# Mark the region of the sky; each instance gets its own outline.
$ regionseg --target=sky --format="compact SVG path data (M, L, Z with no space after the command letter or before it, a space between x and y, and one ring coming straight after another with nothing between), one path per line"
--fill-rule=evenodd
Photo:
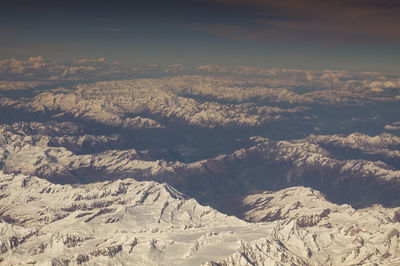
M307 69L342 69L356 71L375 71L397 73L400 69L400 1L393 0L231 0L131 1L78 1L50 0L44 1L0 0L0 59L13 58L21 60L34 56L67 60L104 57L109 61L118 61L124 64L135 65L158 64L176 64L193 65L213 64L230 66L239 65L284 68Z

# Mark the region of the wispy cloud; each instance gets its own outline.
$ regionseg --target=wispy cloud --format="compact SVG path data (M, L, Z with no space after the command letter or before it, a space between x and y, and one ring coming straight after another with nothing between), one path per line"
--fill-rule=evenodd
M88 81L108 79L116 79L137 77L143 75L149 76L156 75L169 75L182 73L186 70L184 66L180 64L165 65L163 66L155 65L135 66L122 64L117 61L107 61L104 57L92 58L83 58L71 61L63 61L47 58L40 56L30 57L26 60L18 60L14 58L0 60L0 80L5 82L0 83L0 90L9 89L16 89L29 88L43 84L50 84L55 82L59 83L73 81Z

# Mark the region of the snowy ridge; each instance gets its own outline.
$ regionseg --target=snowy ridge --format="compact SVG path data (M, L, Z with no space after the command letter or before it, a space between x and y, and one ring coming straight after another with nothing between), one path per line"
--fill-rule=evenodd
M56 117L61 117L68 114L76 118L108 125L132 129L139 128L158 128L165 127L161 121L166 119L172 121L178 120L185 124L203 127L228 126L258 126L276 120L281 120L283 116L302 112L307 109L300 107L282 109L277 107L259 106L250 103L236 104L222 104L211 101L202 103L189 97L179 96L175 89L169 87L165 80L147 79L127 80L103 82L99 82L87 85L79 85L76 90L63 92L55 91L50 91L39 94L31 100L15 101L5 98L1 101L3 106L13 107L31 112L50 112ZM146 117L147 114L157 119Z
M277 240L273 240L265 239L250 244L246 242L241 242L241 247L232 255L222 261L218 262L213 261L202 264L202 266L216 266L225 265L229 266L240 265L272 265L276 266L281 265L300 265L304 266L309 265L307 261L289 251L281 241Z
M269 223L278 221L270 236L250 243L243 243L236 253L219 262L209 262L203 265L284 265L288 264L303 265L346 265L363 264L395 265L400 262L399 255L400 241L399 237L400 221L400 209L386 209L377 206L357 211L347 205L336 205L325 200L323 195L317 191L302 187L294 187L275 192L266 191L261 194L252 194L242 199L242 208L246 211L244 216L246 220L257 222L263 221Z
M132 179L116 180L77 186L55 185L37 177L0 173L2 197L0 201L2 207L0 227L1 259L4 265L24 265L28 264L49 265L56 263L63 265L84 265L119 264L124 263L134 265L199 265L211 260L227 265L261 265L288 264L305 265L374 263L389 265L398 262L400 247L400 209L386 209L378 206L356 211L348 205L336 205L328 202L320 192L302 187L295 187L275 192L266 191L260 194L253 194L243 199L242 208L247 209L246 219L260 222L251 224L220 213L212 208L199 205L194 199L190 199L168 185L151 182L139 182ZM208 265L219 265L209 261Z
M81 171L88 169L95 171L94 174L86 173L88 181L92 175L97 180L107 177L111 178L112 173L128 173L132 176L158 176L162 170L162 165L168 168L165 162L157 161L152 161L146 152L138 152L132 149L124 151L110 150L95 154L77 155L71 151L75 149L79 150L83 143L86 145L98 146L102 144L106 144L115 143L119 141L117 136L93 136L89 135L77 136L51 136L40 134L26 134L26 130L31 131L33 126L39 125L33 125L22 130L16 126L18 130L13 128L5 127L1 127L2 135L0 138L0 159L3 169L7 172L12 172L36 175L57 181L63 183L73 183L86 182L78 179L82 174L74 175L74 171L81 169ZM61 145L66 145L70 150L69 150ZM102 172L96 172L96 169Z
M376 177L383 180L394 180L397 184L400 180L400 171L391 169L383 162L373 162L365 160L341 160L335 159L331 153L319 145L317 141L328 143L337 143L337 138L344 141L340 143L345 147L350 147L362 150L366 150L365 146L369 146L367 152L377 154L382 153L380 146L389 145L397 145L400 138L386 134L372 138L361 134L352 134L346 138L335 136L325 138L325 136L316 137L312 136L308 138L304 139L289 141L279 141L275 142L259 137L251 138L257 144L249 149L249 152L262 152L265 159L273 158L273 160L290 160L297 166L312 165L327 166L333 168L340 168L342 173L349 172L358 172L365 176L372 174ZM389 156L397 156L399 151L395 150L384 153ZM358 142L353 140L358 140L363 138L364 142ZM387 143L382 145L382 138ZM379 140L376 145L374 150L374 143ZM245 156L239 153L238 156Z
M0 120L0 265L280 265L400 265L400 147L398 109L400 79L397 75L367 72L282 70L246 67L201 66L195 71L201 75L175 75L194 73L183 65L130 67L105 62L103 57L96 60L79 60L65 65L39 56L23 61L12 59L0 60ZM160 77L122 80L139 76Z
M312 135L306 138L305 141L321 144L330 144L334 146L359 150L368 154L378 154L383 155L389 157L400 157L400 151L392 148L400 145L400 138L391 134L387 133L383 133L379 135L373 137L363 134L357 133L353 133L347 136L333 135Z
M376 198L371 198L372 203L387 201L388 206L395 201L400 178L400 170L382 161L373 161L358 159L340 160L317 142L332 143L339 139L349 141L354 135L344 138L339 136L313 136L303 139L287 141L273 141L269 139L258 137L251 138L252 146L227 154L191 163L184 163L177 161L154 160L149 152L132 149L120 150L108 150L90 154L77 154L72 151L80 151L82 145L90 146L112 145L122 143L119 136L85 135L75 136L58 134L49 126L40 123L32 124L16 123L12 125L0 127L1 135L0 159L1 167L5 173L19 173L38 176L57 183L85 183L130 177L139 180L153 180L159 182L167 182L187 194L207 198L215 192L219 194L236 192L240 190L284 188L291 185L299 185L314 186L329 196L338 198L344 195L351 199L353 191L361 196L371 192L371 187L376 186L386 187L384 194L376 194ZM395 158L398 151L389 147L396 146L399 138L385 134L374 137L364 135L356 135L365 142L349 142L355 147L371 154L384 154L389 158ZM246 184L242 184L242 172L245 168L256 172L246 175ZM59 124L73 132L79 131L74 124ZM340 189L335 195L330 189ZM348 182L353 185L351 191ZM387 194L392 191L393 195Z
M2 259L6 264L19 265L30 263L46 264L61 261L75 265L88 261L92 264L111 263L111 264L134 260L137 264L152 262L153 256L147 253L165 253L164 249L172 245L180 249L187 245L183 242L168 241L168 237L188 234L192 231L205 233L209 230L216 230L227 222L231 227L247 225L242 221L222 214L209 207L200 206L194 199L189 199L168 185L151 182L138 182L132 179L117 180L112 182L96 183L74 187L67 185L54 185L42 179L21 175L6 175L1 172L1 191L3 196L0 200L2 208L1 220L3 228L1 238L4 244ZM16 229L10 230L6 227Z

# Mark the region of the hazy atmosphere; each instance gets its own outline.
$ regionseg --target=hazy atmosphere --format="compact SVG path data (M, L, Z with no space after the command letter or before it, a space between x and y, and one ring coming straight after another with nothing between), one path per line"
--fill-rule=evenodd
M56 1L6 1L1 1L0 19L0 57L8 58L26 59L31 56L40 56L58 59L73 59L101 57L127 64L185 64L189 65L212 64L235 65L253 65L263 67L322 69L335 69L394 72L399 71L400 49L399 17L400 3L394 0L347 0L331 1L309 0L294 0L226 1L222 0L186 1Z
M199 265L203 266L306 265L400 265L400 6L400 2L387 0L285 0L124 1L0 1L0 265Z

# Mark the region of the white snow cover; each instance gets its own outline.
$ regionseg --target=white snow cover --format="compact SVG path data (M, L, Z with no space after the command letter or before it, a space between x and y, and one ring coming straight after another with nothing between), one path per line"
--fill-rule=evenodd
M0 85L0 106L3 115L21 112L30 121L37 115L44 122L8 122L0 125L0 265L277 265L400 265L400 207L387 208L376 203L374 196L394 195L400 187L399 151L400 139L396 134L400 122L387 122L384 130L392 132L370 136L356 132L346 135L310 135L299 139L275 140L258 136L242 139L244 146L183 162L153 152L154 144L139 143L142 138L134 139L136 132L166 132L175 126L213 132L222 129L242 130L267 129L276 122L283 124L302 119L313 121L314 115L307 113L313 106L357 106L380 102L398 102L400 79L394 75L386 77L378 73L361 73L357 75L344 71L311 71L263 69L248 67L227 68L215 66L203 66L198 69L203 73L225 73L219 77L192 75L170 77L106 81L75 85L71 88L49 88L56 81L88 82L82 77L89 75L92 81L107 73L115 77L120 74L153 71L156 67L121 69L101 58L94 60L83 59L64 66L41 57L34 57L26 61L8 59L0 61L0 77L7 77ZM308 179L317 184L333 190L346 187L350 196L358 188L367 188L373 203L360 209L332 203L320 192L309 187L297 186ZM175 149L183 159L185 153L196 153L197 149L189 145L191 135ZM277 191L254 190L254 184L268 184L276 181ZM6 97L11 91L33 90L29 97ZM162 70L167 74L187 71L180 65L172 65ZM234 210L218 208L222 197L227 197ZM106 128L103 132L86 131L92 124ZM221 210L234 212L238 217L226 215ZM198 202L206 202L215 207L203 206Z
M0 177L2 216L0 235L0 248L2 263L6 265L25 265L29 264L48 265L113 265L117 264L134 265L197 265L211 261L221 261L229 265L265 265L296 264L305 265L374 263L392 265L399 262L400 209L387 209L377 206L357 211L347 205L340 206L327 202L319 192L303 187L294 187L280 191L249 195L243 201L243 205L249 208L245 218L256 223L248 223L233 217L224 215L209 207L199 205L194 199L187 198L169 185L152 182L139 182L132 179L116 180L77 186L52 184L42 179L32 176L5 174L1 172ZM267 216L276 217L268 222L258 222Z

